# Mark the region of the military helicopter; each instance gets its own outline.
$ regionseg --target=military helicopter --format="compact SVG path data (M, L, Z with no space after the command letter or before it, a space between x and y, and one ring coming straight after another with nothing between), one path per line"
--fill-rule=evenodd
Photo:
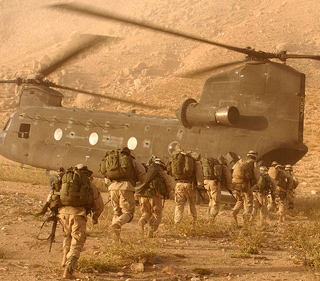
M100 162L107 150L119 148L126 146L132 150L136 158L145 163L152 155L160 156L165 160L169 159L171 153L178 147L196 152L203 157L225 155L231 151L243 157L249 150L256 150L259 154L259 160L268 165L273 161L294 164L306 154L309 148L303 143L304 112L305 100L305 75L285 64L287 59L309 59L320 60L320 56L291 54L285 52L269 53L248 48L240 48L219 43L188 34L106 12L90 7L73 4L58 4L50 7L61 10L125 23L144 28L231 50L246 55L243 60L201 69L188 74L190 76L240 64L240 66L212 75L206 80L200 100L186 99L176 111L177 118L160 116L137 114L133 111L126 113L106 111L94 111L62 107L62 94L50 88L64 88L40 79L12 82L26 84L22 89L20 97L20 109L12 114L0 134L0 155L20 163L55 171L59 167L70 167L82 162L93 170L95 176L101 176L98 171ZM55 69L56 64L40 72L44 78ZM282 63L270 61L277 58ZM62 65L63 60L57 64Z

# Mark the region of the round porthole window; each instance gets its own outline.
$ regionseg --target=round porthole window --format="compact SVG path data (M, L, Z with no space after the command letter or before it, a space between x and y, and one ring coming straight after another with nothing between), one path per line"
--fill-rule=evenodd
M55 140L59 141L59 139L60 141L63 135L63 133L62 129L59 128L55 130L54 135Z
M92 145L96 145L99 139L99 137L97 133L92 133L89 138L89 143Z
M131 137L128 141L127 143L127 147L131 150L134 150L137 146L138 143L136 138L135 137Z

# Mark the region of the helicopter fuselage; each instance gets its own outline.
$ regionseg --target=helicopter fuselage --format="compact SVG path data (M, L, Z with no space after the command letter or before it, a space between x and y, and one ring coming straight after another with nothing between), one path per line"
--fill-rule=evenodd
M55 170L60 167L70 167L82 162L93 170L95 176L99 176L99 165L107 150L120 148L126 146L133 150L135 157L143 162L147 161L151 155L161 156L166 161L170 156L170 148L177 143L184 149L193 151L204 157L208 156L215 157L233 152L243 157L249 150L256 150L259 154L259 159L268 165L274 160L284 164L295 164L307 151L307 147L303 144L304 94L304 75L285 65L269 62L248 64L235 69L214 75L207 80L199 103L189 103L176 111L178 118L135 114L134 112L122 113L88 110L58 106L27 106L12 114L0 135L0 154L9 159L25 164L50 170ZM233 124L220 123L216 113L222 108L236 107L240 114L239 119Z

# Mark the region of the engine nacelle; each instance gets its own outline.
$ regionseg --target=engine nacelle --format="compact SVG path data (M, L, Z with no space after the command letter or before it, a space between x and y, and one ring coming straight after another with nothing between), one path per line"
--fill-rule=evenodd
M187 99L176 111L176 115L185 128L190 128L197 126L211 126L216 124L227 125L233 125L237 124L240 118L240 114L238 108L234 107L234 106L222 108L215 107L208 105L203 105L198 103L193 99Z

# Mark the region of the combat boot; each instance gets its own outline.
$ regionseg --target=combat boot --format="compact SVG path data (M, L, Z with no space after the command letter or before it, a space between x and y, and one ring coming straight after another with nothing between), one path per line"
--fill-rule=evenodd
M63 274L63 279L72 279L74 277L73 275L75 268L76 270L77 264L77 259L78 258L73 257L69 258L66 262L66 266Z
M112 238L114 242L121 242L120 235L120 233L121 227L119 223L116 223L111 225L112 234Z

